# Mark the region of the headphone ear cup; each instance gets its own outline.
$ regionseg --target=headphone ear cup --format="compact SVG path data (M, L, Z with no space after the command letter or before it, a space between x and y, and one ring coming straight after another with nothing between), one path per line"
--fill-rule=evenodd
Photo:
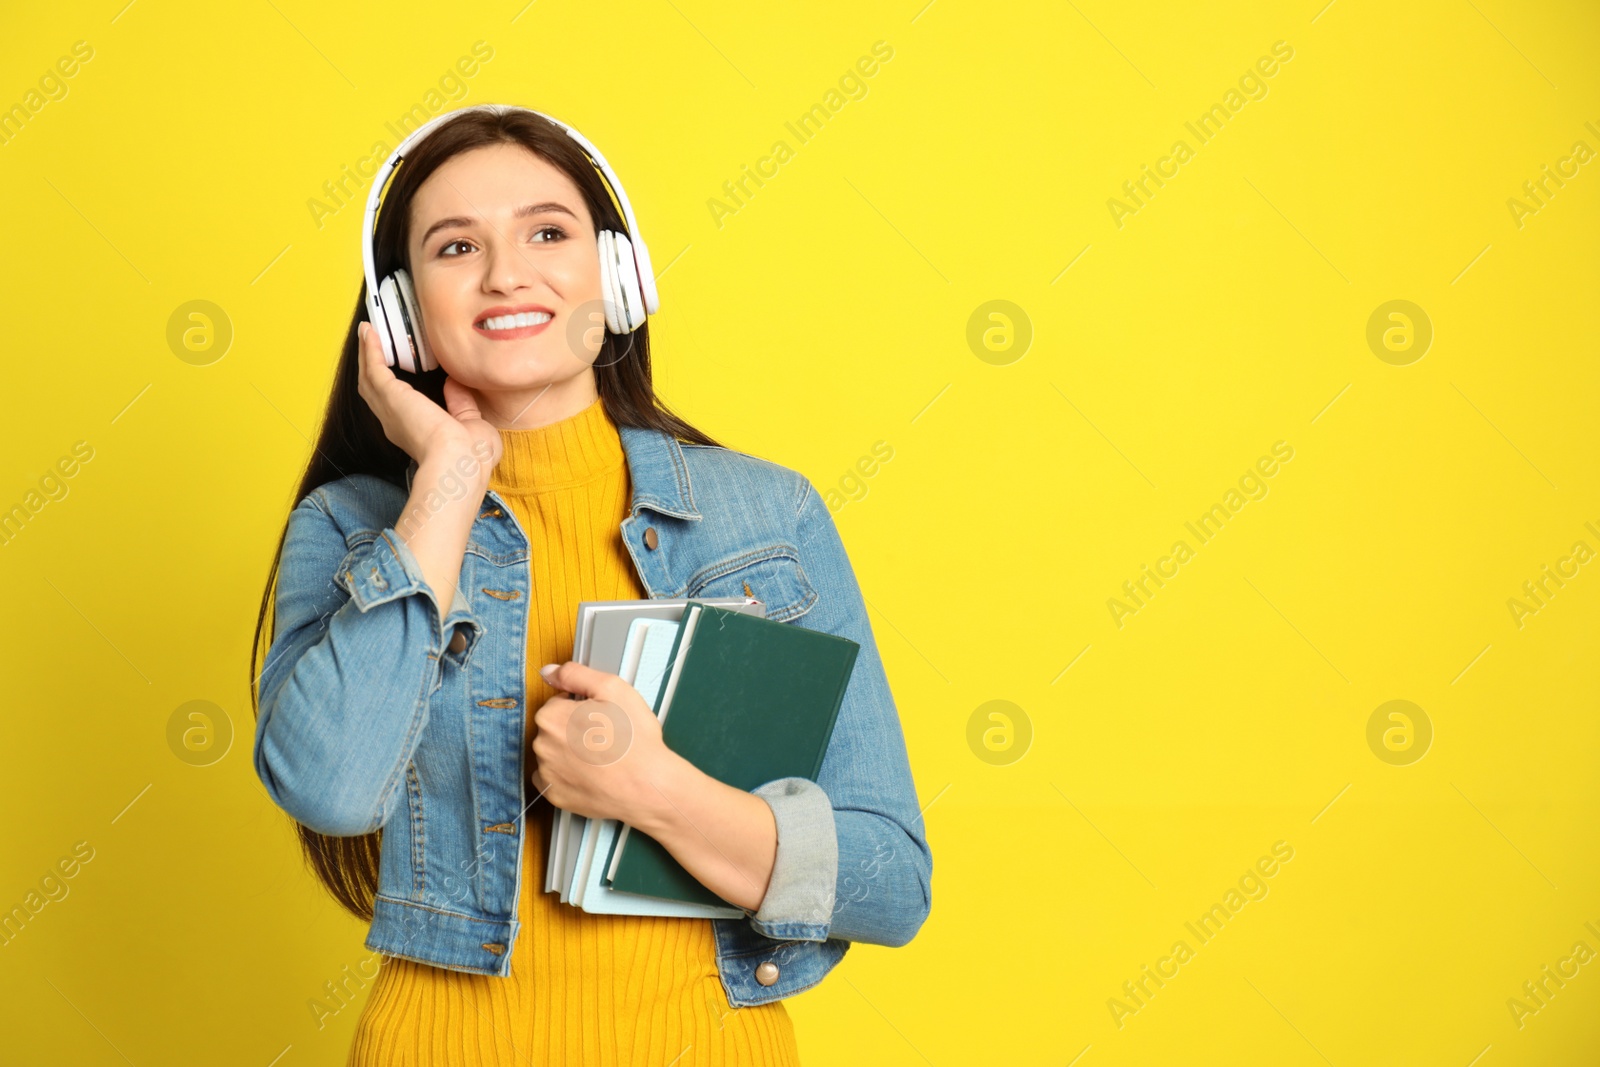
M621 301L622 314L618 316L626 332L632 332L645 322L646 316L644 297L642 293L632 246L627 236L621 233L612 233L616 259L614 279Z
M432 370L439 367L427 343L420 312L420 308L411 279L405 269L399 269L394 276L399 292L404 327L421 370Z
M378 301L381 322L373 324L380 332L384 345L387 365L409 371L415 371L414 355L408 338L403 331L403 318L401 312L401 300L394 277L390 275L381 280L378 289Z
M598 255L600 267L600 284L604 317L607 330L615 335L623 332L621 316L620 299L616 276L617 272L616 256L613 231L601 230L598 234Z

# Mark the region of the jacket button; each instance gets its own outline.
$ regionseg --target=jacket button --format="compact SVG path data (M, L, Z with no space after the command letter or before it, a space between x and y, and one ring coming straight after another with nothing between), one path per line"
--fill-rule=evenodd
M459 626L458 626L453 628L453 635L448 645L449 651L460 654L466 647L467 641L465 634Z
M758 966L755 972L756 981L764 986L771 986L777 981L779 974L779 968L772 961L765 961Z
M657 548L659 539L654 527L647 528L643 536L644 543L649 549L653 550Z

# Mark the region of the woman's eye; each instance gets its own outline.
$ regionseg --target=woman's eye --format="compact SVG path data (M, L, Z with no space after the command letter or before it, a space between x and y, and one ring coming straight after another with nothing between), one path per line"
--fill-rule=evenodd
M534 231L536 236L547 234L554 235L536 243L548 243L553 240L565 239L568 235L560 227L553 225L546 225ZM445 256L455 256L450 250L457 245L465 245L469 247L474 247L471 241L464 239L455 239L440 247L439 254Z

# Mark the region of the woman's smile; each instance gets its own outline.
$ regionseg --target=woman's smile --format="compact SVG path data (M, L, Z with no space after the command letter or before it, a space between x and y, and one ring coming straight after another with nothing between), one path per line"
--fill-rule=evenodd
M554 313L548 308L523 304L517 307L497 306L481 314L474 323L474 329L482 336L495 340L511 340L525 338L539 334L553 321Z

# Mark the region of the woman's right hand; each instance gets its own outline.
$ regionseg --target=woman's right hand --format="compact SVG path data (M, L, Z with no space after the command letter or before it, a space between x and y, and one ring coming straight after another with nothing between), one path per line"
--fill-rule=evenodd
M497 428L483 418L473 390L446 376L443 389L445 409L409 384L400 380L386 364L377 331L369 321L358 325L360 348L358 363L358 392L380 420L386 437L422 465L431 459L452 466L465 456L478 461L484 481L501 458L502 440Z

